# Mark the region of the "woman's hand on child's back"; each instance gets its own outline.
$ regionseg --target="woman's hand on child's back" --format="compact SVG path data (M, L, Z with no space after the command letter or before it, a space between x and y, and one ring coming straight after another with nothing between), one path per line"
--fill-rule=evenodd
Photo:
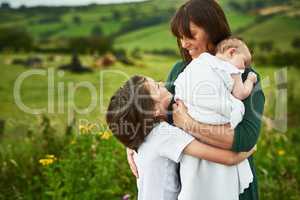
M137 166L136 165L134 159L134 154L137 153L133 150L129 148L126 148L127 158L128 163L130 167L131 171L137 179L139 177L138 174Z
M254 153L256 152L257 148L256 144L250 151L246 152L242 152L238 153L238 155L235 160L234 163L235 164L237 164L243 161L249 157Z

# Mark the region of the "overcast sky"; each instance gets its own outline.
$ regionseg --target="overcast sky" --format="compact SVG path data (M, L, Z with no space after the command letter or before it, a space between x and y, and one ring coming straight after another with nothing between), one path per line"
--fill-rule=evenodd
M65 5L85 5L93 3L105 4L110 3L129 2L140 1L144 1L142 0L0 0L0 3L4 2L8 2L13 7L18 7L21 5L31 6L42 5L54 6Z

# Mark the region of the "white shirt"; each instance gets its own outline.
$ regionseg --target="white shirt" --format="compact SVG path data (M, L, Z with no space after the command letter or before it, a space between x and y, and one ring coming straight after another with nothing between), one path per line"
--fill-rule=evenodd
M165 122L161 122L156 126L146 138L142 145L138 148L138 152L135 158L139 174L139 179L137 180L138 190L138 200L177 200L180 189L180 183L178 173L178 163L181 159L183 150L188 144L194 140L194 138L177 127L172 126Z
M175 83L175 99L181 99L188 108L188 113L197 121L208 124L222 124L231 123L232 129L242 120L244 112L244 106L241 101L232 96L231 92L233 87L233 80L230 74L240 74L240 71L233 65L207 53L203 53L197 58L192 61L178 77ZM253 180L252 172L249 163L247 159L235 166L227 166L211 162L186 155L184 155L180 165L180 172L182 187L178 200L238 200L239 194L243 192Z
M207 53L202 53L199 57L193 60L178 77L174 83L175 87L175 99L180 99L184 102L188 109L188 113L195 119L204 123L211 124L222 124L231 123L232 129L242 120L244 112L244 106L241 101L232 96L231 92L234 84L231 74L241 74L239 70L233 65Z

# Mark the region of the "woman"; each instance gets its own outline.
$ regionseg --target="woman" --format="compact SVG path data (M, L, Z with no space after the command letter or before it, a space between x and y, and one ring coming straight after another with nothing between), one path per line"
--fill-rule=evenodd
M176 63L170 73L167 80L167 88L174 95L174 82L178 76L184 69L187 64L193 59L197 57L202 53L207 51L213 54L215 46L222 40L231 35L230 29L223 11L215 1L211 0L190 0L179 8L172 20L171 25L172 32L177 38L178 45L183 59L183 61ZM202 141L210 145L225 149L230 149L236 152L250 151L257 142L259 135L261 123L261 118L264 106L264 95L261 89L259 75L258 80L254 89L249 97L243 101L245 108L245 114L241 123L232 131L228 125L220 126L215 126L203 124L196 122L190 118L182 104L178 104L175 108L177 112L173 112L173 115L169 115L169 121L172 121L172 116L176 126L182 128L187 132L191 133ZM257 179L252 156L248 158L251 167L252 173L254 177L253 181L250 185L239 197L240 200L258 200ZM127 158L133 173L137 176L137 170L132 157L133 151L127 149ZM250 69L245 71L242 77L245 79L249 72L254 70Z

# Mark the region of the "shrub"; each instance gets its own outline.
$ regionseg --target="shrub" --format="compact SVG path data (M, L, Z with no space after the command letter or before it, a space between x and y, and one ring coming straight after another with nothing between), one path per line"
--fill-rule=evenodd
M132 193L134 190L135 184L132 176L128 170L127 162L124 160L125 156L125 151L115 139L111 138L112 134L105 129L103 129L98 132L90 129L93 125L90 124L85 127L81 128L81 132L70 141L69 145L66 146L62 156L55 159L45 164L43 172L44 176L47 181L47 185L44 189L44 194L52 199L121 199L125 194Z
M27 32L25 28L21 27L9 27L7 28L0 28L0 51L6 50L7 49L17 51L24 50L29 51L33 49L33 37Z
M108 51L111 50L113 42L110 38L105 37L101 37L97 36L98 37L92 36L90 37L85 37L73 38L69 40L69 48L71 52L74 51L75 51L78 53L91 53L98 52L99 54L103 54Z

